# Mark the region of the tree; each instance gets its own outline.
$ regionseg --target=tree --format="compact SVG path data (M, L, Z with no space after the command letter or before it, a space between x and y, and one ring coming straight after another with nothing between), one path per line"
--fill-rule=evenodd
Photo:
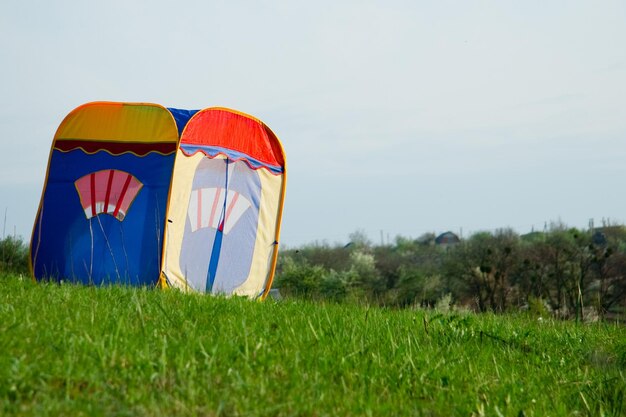
M446 274L454 293L456 290L456 297L475 299L480 311L503 311L507 309L512 287L511 283L514 272L518 266L519 237L511 229L502 229L493 233L485 232L474 234L468 239L452 249L446 263Z
M350 242L349 245L353 245L356 249L369 249L372 245L371 241L363 230L358 230L349 234L349 238Z

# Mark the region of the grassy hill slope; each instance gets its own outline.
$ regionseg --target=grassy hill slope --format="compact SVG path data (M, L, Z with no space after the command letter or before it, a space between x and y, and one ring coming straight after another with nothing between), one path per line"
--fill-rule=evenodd
M414 310L397 310L304 302L254 302L243 299L186 295L178 292L118 287L97 288L64 284L37 284L11 276L0 276L0 415L171 416L280 416L421 415L425 416L474 415L539 416L578 415L626 415L626 327L619 324L579 324L514 316L501 316Z

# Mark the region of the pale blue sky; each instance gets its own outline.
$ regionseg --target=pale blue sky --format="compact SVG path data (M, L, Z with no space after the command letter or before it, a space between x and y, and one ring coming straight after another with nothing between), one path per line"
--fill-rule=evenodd
M280 1L22 1L0 3L0 136L0 216L7 212L6 231L29 238L43 183L50 146L55 129L67 113L82 103L99 100L153 102L178 108L231 107L254 115L268 124L283 141L288 161L288 186L281 242L294 246L314 241L345 242L352 231L363 230L377 243L381 235L418 237L421 233L463 229L463 234L509 226L521 233L543 228L545 222L560 220L572 226L586 227L590 218L626 222L626 195L623 184L626 177L626 3L622 1Z

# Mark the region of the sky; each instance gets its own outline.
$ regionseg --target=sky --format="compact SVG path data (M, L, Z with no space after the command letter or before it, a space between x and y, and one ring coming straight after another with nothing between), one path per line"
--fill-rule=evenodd
M29 241L43 186L52 138L59 123L73 108L90 101L150 102L186 109L225 106L251 114L265 122L282 141L287 159L287 190L280 242L289 248L314 243L345 243L356 230L366 234L375 243L393 241L396 236L413 237L450 230L463 235L509 227L522 234L556 222L586 229L590 220L626 223L626 3L622 1L506 1L389 0L381 1L150 1L112 0L107 2L26 0L0 2L0 215L4 215L3 236L15 234Z

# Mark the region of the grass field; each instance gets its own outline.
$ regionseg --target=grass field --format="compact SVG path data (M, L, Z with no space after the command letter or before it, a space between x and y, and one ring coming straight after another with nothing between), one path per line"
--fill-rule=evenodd
M37 284L10 276L0 276L0 415L144 416L354 416L412 415L423 416L511 416L626 415L626 327L620 324L579 324L517 316L480 315L416 310L392 310L362 306L286 301L253 302L243 299L186 295L178 292L116 287L95 288L65 284Z

